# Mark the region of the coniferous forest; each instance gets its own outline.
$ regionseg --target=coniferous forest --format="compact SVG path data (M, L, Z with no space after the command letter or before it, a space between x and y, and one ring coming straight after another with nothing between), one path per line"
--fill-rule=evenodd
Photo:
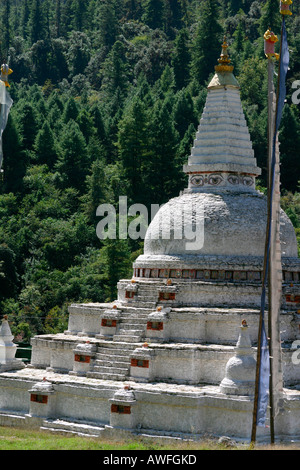
M11 70L9 93L14 101L3 137L3 162L0 183L0 313L8 316L12 331L18 341L26 341L34 334L60 332L67 328L67 306L72 302L102 302L116 299L117 280L132 276L132 263L143 248L143 241L129 239L101 240L96 236L97 207L104 202L118 207L119 196L127 195L128 204L163 204L187 186L182 166L187 160L206 99L206 87L213 74L225 33L235 74L241 86L241 97L258 164L264 170L258 185L263 191L266 185L267 131L267 65L264 53L263 34L269 26L280 37L281 17L277 0L0 0L0 53L2 63L9 63ZM300 78L300 4L294 0L293 15L286 20L290 50L290 68L287 79L287 97L280 132L282 207L288 213L300 239L300 154L300 106L292 102L295 84Z

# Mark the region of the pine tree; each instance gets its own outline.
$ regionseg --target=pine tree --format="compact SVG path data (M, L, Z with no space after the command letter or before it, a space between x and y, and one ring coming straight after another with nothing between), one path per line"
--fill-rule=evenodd
M148 193L149 203L163 203L176 194L176 188L174 183L177 177L177 169L175 163L175 157L179 139L178 134L175 129L173 120L167 101L157 101L151 114L149 134L150 142L150 155L145 168L145 179L149 187Z
M25 150L32 150L38 130L38 124L36 115L35 110L33 106L30 102L23 101L21 106L19 107L18 122L18 126L20 134L22 147Z
M36 137L34 145L34 149L37 157L37 162L40 164L47 164L50 169L52 169L57 159L57 154L55 146L54 136L52 131L49 125L47 120L45 120L43 126L39 131Z
M235 16L238 12L239 10L243 8L243 0L229 0L229 15L231 16Z
M108 50L110 50L114 43L115 43L119 28L114 2L111 2L107 0L103 0L100 4L97 11L95 15L97 22L97 27L99 39L99 47L103 47Z
M89 165L85 139L77 123L71 119L66 125L62 137L60 144L58 161L55 166L62 178L62 183L64 187L72 187L81 191L84 187Z
M71 119L75 121L76 121L77 118L79 113L79 110L74 98L72 97L70 97L67 101L64 108L63 112L62 119L64 123L68 123Z
M3 13L3 18L1 32L1 49L2 61L7 61L8 57L8 52L10 45L11 40L10 23L10 0L4 0Z
M267 1L262 8L260 22L260 32L262 36L269 27L276 34L280 34L281 24L281 14L280 16L278 1L276 0L267 0Z
M23 0L22 4L21 17L21 34L24 39L26 39L28 35L28 25L30 13L29 9L28 0Z
M220 55L222 34L222 29L218 21L218 5L216 0L204 0L201 6L201 12L195 37L192 50L192 67L191 69L192 77L196 79L200 84L204 84L205 82L214 71L214 67L217 63L217 59Z
M183 0L165 0L164 4L165 12L165 26L164 28L166 32L170 37L174 36L176 31L181 29L183 24L183 19L185 11L185 6Z
M279 135L280 147L279 145L281 165L281 180L282 188L292 192L297 191L298 187L300 170L299 152L300 144L300 129L299 122L293 108L286 104L284 107Z
M62 15L61 8L61 0L56 0L55 18L55 19L56 37L59 38L61 34L61 13Z
M128 240L106 238L103 243L105 245L101 249L101 257L103 260L103 276L105 280L105 287L106 297L105 301L114 301L117 297L117 284L120 279L125 279L131 276L132 266L130 249Z
M3 171L3 188L4 192L8 193L10 192L17 193L23 190L23 178L26 172L28 161L26 154L22 149L19 133L12 113L9 114L6 128L3 133L3 163L2 167Z
M98 159L93 162L90 171L86 180L86 188L87 186L86 194L82 198L82 205L84 214L87 216L88 221L94 225L97 220L96 211L98 206L103 203L107 202L107 189L106 185L105 164L102 160Z
M142 18L145 23L152 29L161 29L163 25L164 21L164 4L163 0L146 0L144 7L144 13Z
M139 98L135 98L133 102L130 102L129 107L125 109L123 117L119 123L118 130L118 148L120 161L121 161L124 174L128 187L127 193L130 200L134 200L144 204L145 200L145 182L143 177L144 173L144 168L149 154L148 143L148 124L147 126L148 117L145 106Z
M124 95L128 87L129 82L128 79L128 68L126 56L126 50L124 44L120 41L116 41L114 45L106 59L104 63L102 71L103 79L102 87L108 94L108 96L113 96L118 89L120 96Z
M177 89L182 89L180 88L186 87L189 82L190 78L190 66L191 56L189 47L188 42L188 34L186 28L179 31L174 42L174 51L172 59L172 63L174 71L175 81Z
M176 103L174 107L174 119L175 127L179 134L180 139L183 138L190 124L197 128L198 121L196 113L194 107L194 103L190 93L188 90L181 90L178 94Z
M67 37L68 33L71 32L72 28L72 8L73 0L65 0L62 6L61 11L61 34L63 37Z
M28 22L29 36L32 45L36 42L45 38L45 25L41 2L40 0L32 0L30 7L29 20Z
M72 8L73 14L73 27L78 31L82 31L84 23L85 23L86 5L86 0L73 0Z

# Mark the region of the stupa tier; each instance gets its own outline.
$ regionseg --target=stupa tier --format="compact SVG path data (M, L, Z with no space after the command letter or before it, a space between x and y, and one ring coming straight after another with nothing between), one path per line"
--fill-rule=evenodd
M208 86L208 94L204 110L188 163L183 169L189 176L189 189L193 191L204 191L223 188L229 191L250 191L255 189L255 177L261 174L261 170L257 167L247 125L241 103L238 83L233 74L233 66L229 65L230 61L227 52L227 45L225 40L222 47L222 53L218 64L215 68L216 73Z

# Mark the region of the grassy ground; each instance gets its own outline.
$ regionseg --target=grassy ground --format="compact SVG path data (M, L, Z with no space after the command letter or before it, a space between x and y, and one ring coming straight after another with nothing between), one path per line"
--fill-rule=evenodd
M42 431L4 427L0 427L0 450L85 450L108 451L155 451L174 450L191 452L201 450L249 450L249 446L237 444L233 446L218 443L216 440L208 440L200 442L184 441L175 441L167 443L159 441L159 438L156 440L144 438L139 438L127 440L120 440L108 441L100 438L73 436L68 436ZM256 446L254 450L300 450L300 444L292 444L288 445L264 446Z

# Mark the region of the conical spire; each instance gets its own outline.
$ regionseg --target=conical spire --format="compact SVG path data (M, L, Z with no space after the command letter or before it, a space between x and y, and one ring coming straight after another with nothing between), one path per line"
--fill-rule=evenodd
M224 37L221 54L215 69L216 73L208 86L208 94L205 106L196 137L188 162L184 167L184 172L189 174L189 191L206 191L223 189L231 191L247 192L255 190L255 179L261 172L256 163L249 134L240 99L239 85L233 74L233 70L227 50L228 46Z

